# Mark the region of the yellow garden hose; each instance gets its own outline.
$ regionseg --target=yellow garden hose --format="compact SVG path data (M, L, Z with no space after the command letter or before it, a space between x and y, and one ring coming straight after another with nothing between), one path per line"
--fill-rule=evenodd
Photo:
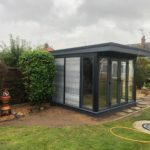
M110 128L110 133L115 136L121 139L134 142L146 144L150 144L150 141L138 140L134 139L121 136L117 134L112 130L115 129L125 129L134 131L142 133L144 132L141 132L135 129L131 128L118 126L119 127L114 127ZM146 132L145 134L147 134Z

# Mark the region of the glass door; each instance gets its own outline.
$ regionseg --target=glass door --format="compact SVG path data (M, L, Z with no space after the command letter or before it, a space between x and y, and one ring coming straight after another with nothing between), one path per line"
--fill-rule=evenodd
M108 100L107 102L108 98L108 59L106 58L100 58L99 63L99 108L100 110L105 108L108 107Z
M94 60L92 56L88 56L90 57L83 57L83 63L82 68L83 66L83 97L82 106L83 108L92 109L93 107L93 62Z
M114 105L118 104L118 61L116 60L112 60L111 67L111 105Z
M122 103L126 102L126 86L127 78L126 80L127 76L127 62L125 61L121 61L121 70L120 74L121 72L120 78L121 76L120 80L121 78L120 83L120 91L119 89L120 93L120 102Z
M99 61L99 87L98 92L99 96L98 98L99 106L99 110L101 110L107 108L111 106L115 106L119 104L129 102L133 100L134 80L134 68L133 60L125 60L106 58L100 58Z
M133 92L134 88L133 90L134 75L134 67L133 60L129 60L128 74L128 101L133 101Z
M65 104L70 105L75 107L79 107L80 94L79 90L80 92L80 57L69 57L71 58L66 58L65 75L66 76L65 79Z

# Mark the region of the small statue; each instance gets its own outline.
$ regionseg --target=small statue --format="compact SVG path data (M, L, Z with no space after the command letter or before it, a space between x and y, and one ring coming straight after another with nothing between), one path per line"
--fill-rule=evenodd
M3 98L4 97L10 96L9 92L7 88L6 87L2 94Z

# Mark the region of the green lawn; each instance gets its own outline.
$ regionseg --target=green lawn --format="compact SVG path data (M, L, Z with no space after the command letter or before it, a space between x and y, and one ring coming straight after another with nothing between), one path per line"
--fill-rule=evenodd
M121 126L132 127L132 123L137 120L142 120L149 119L150 121L150 109L144 111L143 112L140 116L132 117L125 119L101 125L90 126L68 127L56 128L34 127L0 127L0 150L150 150L150 144L142 144L126 141L124 141L115 137L109 133L109 129L114 126ZM122 134L126 136L142 140L150 140L150 135L141 133L141 134L136 133L131 131L125 131L121 129L116 131L117 133Z

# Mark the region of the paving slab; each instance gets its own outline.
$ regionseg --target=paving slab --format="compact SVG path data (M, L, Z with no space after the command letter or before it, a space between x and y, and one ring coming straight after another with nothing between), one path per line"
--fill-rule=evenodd
M142 132L144 132L150 134L150 131L144 128L143 129L143 124L147 123L150 124L150 120L140 120L142 121L138 121L134 122L133 127Z
M132 110L140 110L142 108L138 107L131 107Z
M130 109L126 109L124 110L123 111L123 112L130 113L134 112L134 110Z
M148 105L148 102L143 100L144 101L139 101L138 104L143 105Z
M122 116L129 114L127 113L122 111L120 112L116 112L115 115Z
M148 107L146 106L148 105L144 105L138 104L137 107L144 108Z

